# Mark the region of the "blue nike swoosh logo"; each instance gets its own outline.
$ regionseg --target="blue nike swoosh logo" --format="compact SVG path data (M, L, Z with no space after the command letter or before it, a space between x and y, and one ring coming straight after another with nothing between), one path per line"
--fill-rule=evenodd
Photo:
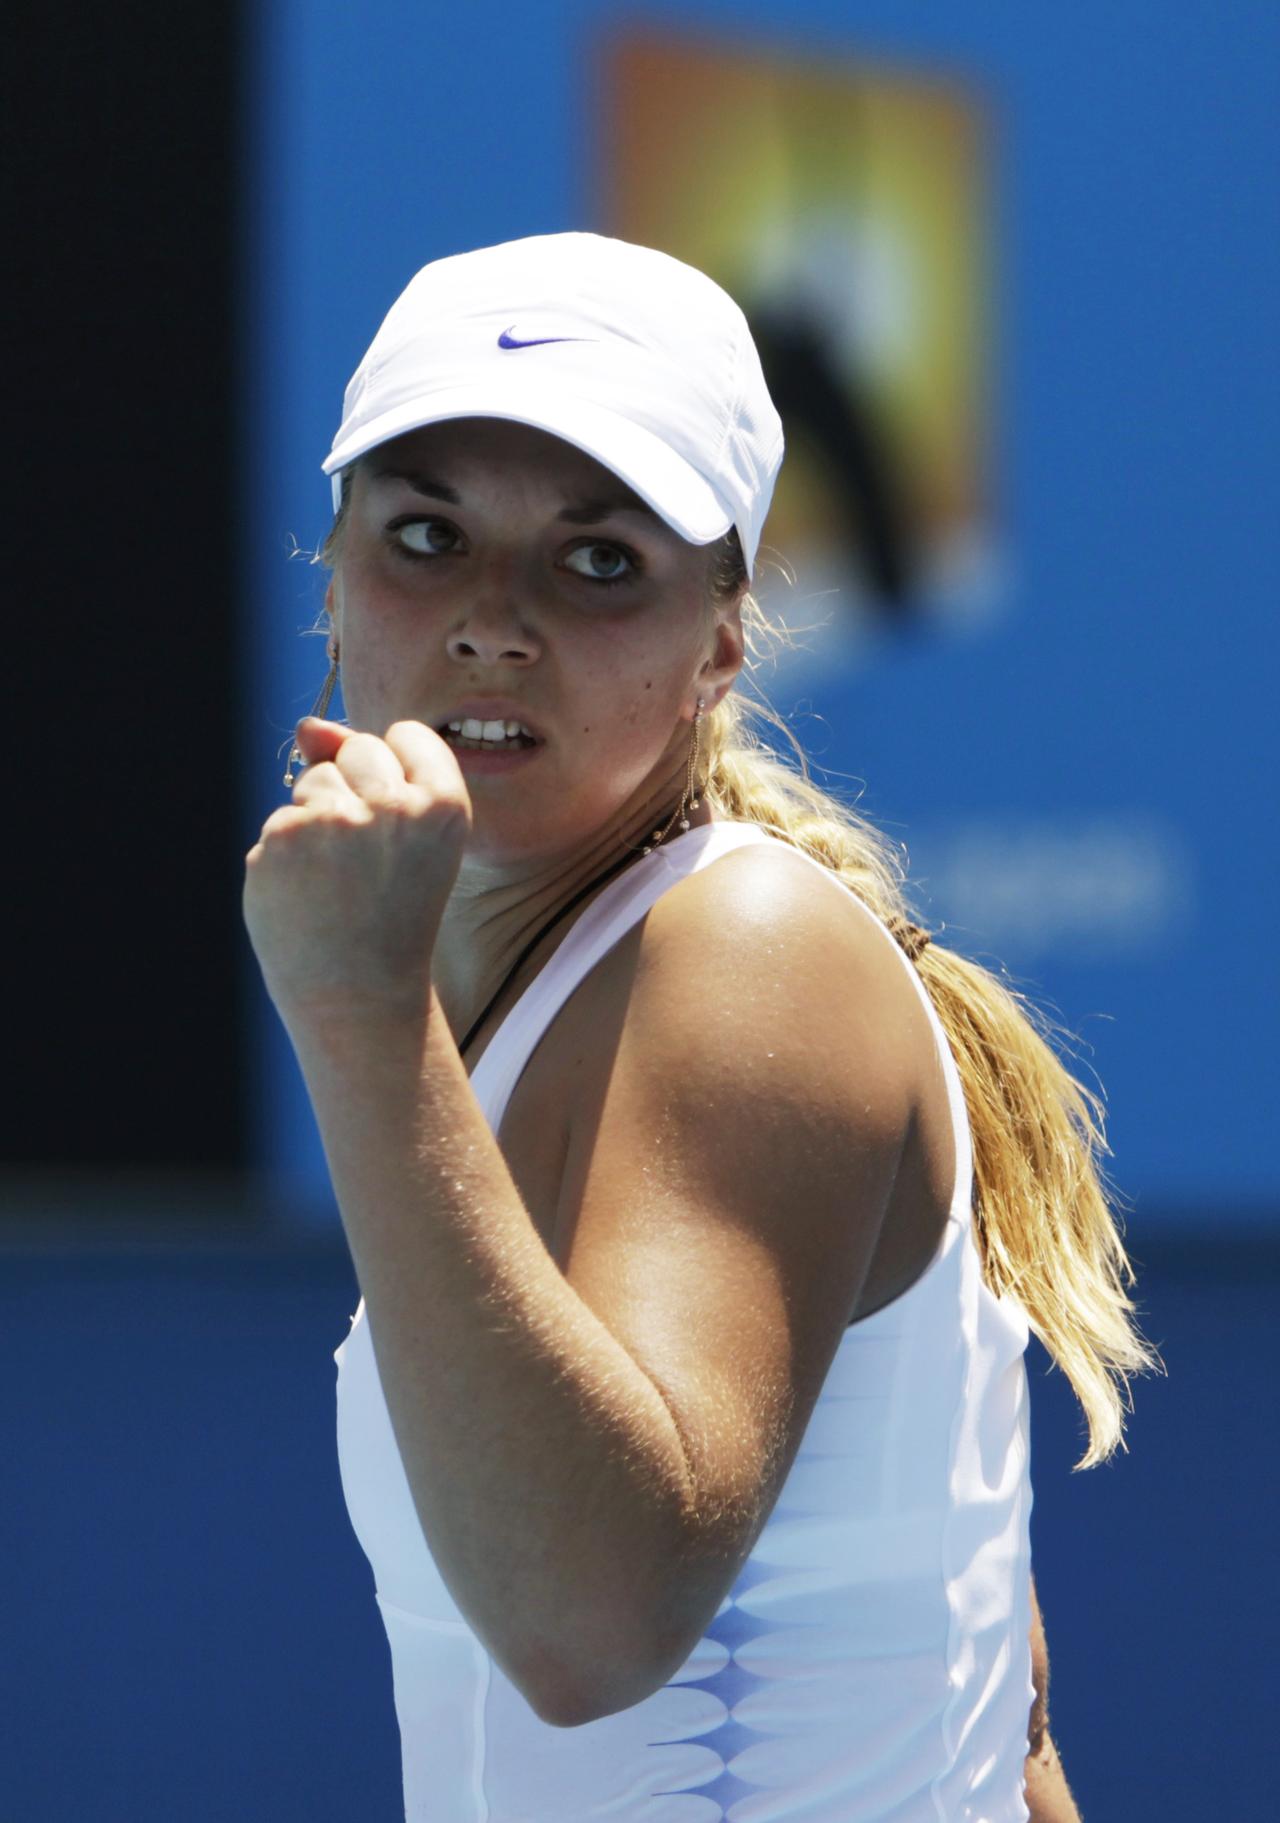
M498 339L498 347L505 349L518 349L558 342L585 341L593 338L552 337L523 340L514 339L509 329L503 332Z

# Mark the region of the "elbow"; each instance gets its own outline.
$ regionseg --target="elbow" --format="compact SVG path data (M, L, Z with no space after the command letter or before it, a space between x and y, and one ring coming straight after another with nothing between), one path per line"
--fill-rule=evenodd
M540 1720L549 1726L560 1729L577 1728L600 1719L610 1711L600 1709L598 1705L558 1692L554 1694L542 1693L536 1701L530 1698L531 1705Z
M538 1719L551 1727L563 1729L578 1728L603 1718L631 1705L633 1699L628 1696L619 1700L616 1694L616 1684L611 1692L603 1684L565 1678L551 1679L544 1677L539 1684L526 1680L522 1691Z
M638 1686L633 1682L628 1683L625 1691L614 1681L609 1687L598 1685L586 1690L568 1691L562 1688L553 1695L544 1691L537 1702L530 1702L540 1720L555 1728L578 1728L634 1707L660 1688L660 1684Z
M659 1689L665 1680L660 1676L646 1677L638 1672L637 1661L617 1659L597 1675L543 1680L535 1685L526 1684L525 1695L540 1720L555 1728L578 1728L636 1706Z
M690 1661L725 1597L723 1568L713 1576L675 1578L669 1570L650 1591L641 1617L632 1609L602 1637L598 1626L590 1627L591 1647L583 1648L584 1633L578 1634L578 1650L561 1661L573 1665L573 1673L553 1681L554 1700L548 1695L538 1713L554 1726L575 1727L634 1708L668 1685Z
M537 1715L551 1726L573 1729L635 1707L663 1688L687 1662L723 1599L722 1574L694 1581L672 1568L684 1555L678 1546L655 1554L660 1570L633 1561L624 1580L615 1573L592 1583L580 1575L571 1600L566 1590L557 1606L561 1621L551 1642L544 1632L535 1659L526 1658L519 1686Z
M649 1638L637 1644L634 1634L618 1630L605 1650L559 1658L553 1663L545 1657L537 1672L523 1677L520 1687L540 1720L556 1728L577 1728L634 1707L661 1689L687 1657L688 1651L660 1651L657 1642Z
M633 1695L631 1683L624 1690L619 1681L627 1666L622 1651L615 1654L606 1672L599 1675L587 1670L581 1660L550 1652L539 1653L536 1663L528 1661L510 1676L539 1720L554 1728L576 1728L601 1719L642 1699L640 1694Z

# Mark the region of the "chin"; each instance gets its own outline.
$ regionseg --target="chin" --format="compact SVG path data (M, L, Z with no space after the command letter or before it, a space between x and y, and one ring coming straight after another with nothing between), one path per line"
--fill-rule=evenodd
M464 853L464 863L469 860L496 862L515 861L554 854L568 844L567 831L545 828L536 818L529 815L527 807L513 807L509 810L484 803L472 794L472 821Z

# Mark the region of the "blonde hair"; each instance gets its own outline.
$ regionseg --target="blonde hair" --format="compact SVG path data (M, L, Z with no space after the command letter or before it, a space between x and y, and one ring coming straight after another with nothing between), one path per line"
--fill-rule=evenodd
M769 704L734 689L705 718L706 798L718 817L757 823L831 870L889 927L916 967L948 1037L962 1082L973 1141L975 1230L986 1283L994 1294L1015 1297L1054 1363L1068 1376L1083 1410L1090 1440L1076 1469L1096 1466L1121 1446L1130 1374L1163 1370L1163 1361L1137 1330L1125 1286L1135 1282L1101 1164L1106 1145L1103 1101L1068 1071L1050 1041L1073 1036L991 971L924 936L909 907L903 852L866 817L813 782L803 748ZM772 644L790 640L748 590L737 535L731 531L712 555L712 597L741 600L748 674ZM795 753L794 765L758 737L752 717L778 729Z
M889 927L916 967L949 1039L963 1086L974 1153L974 1226L985 1281L995 1296L1012 1295L1053 1361L1069 1378L1087 1421L1088 1447L1075 1469L1095 1467L1122 1446L1129 1375L1163 1369L1163 1361L1136 1328L1126 1287L1135 1283L1100 1159L1107 1152L1102 1099L1071 1075L1050 1041L1073 1036L991 971L930 939L911 917L903 852L866 817L813 782L807 758L791 731L763 697L756 701L734 688L702 719L703 795L719 818L758 824L831 870ZM710 550L709 605L741 600L748 678L773 644L790 641L786 628L770 620L749 589L738 534L732 530ZM331 566L337 558L349 489L347 470L338 516L316 560ZM794 763L759 736L753 718L778 730L794 751Z

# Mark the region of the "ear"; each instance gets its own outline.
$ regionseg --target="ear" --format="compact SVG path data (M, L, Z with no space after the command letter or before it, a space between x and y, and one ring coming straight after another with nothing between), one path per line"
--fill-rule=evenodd
M717 609L712 654L703 664L698 676L699 692L707 698L709 708L714 706L731 687L742 666L745 652L745 641L742 624L741 597Z

